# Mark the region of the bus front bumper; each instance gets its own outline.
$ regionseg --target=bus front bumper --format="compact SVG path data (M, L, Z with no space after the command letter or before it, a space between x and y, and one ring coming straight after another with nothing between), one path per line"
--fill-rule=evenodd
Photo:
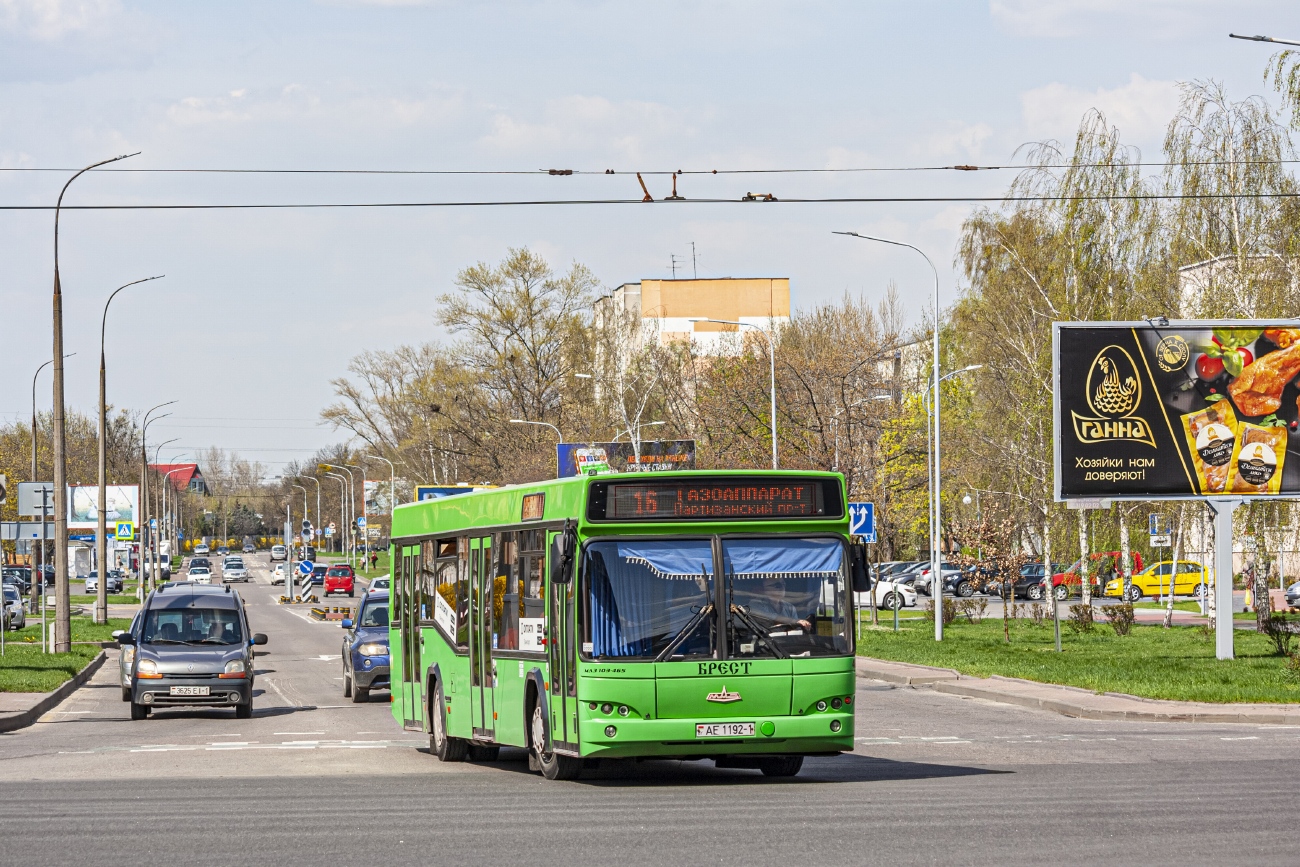
M853 713L826 712L799 716L776 716L717 719L666 719L650 720L603 715L580 720L581 753L584 757L705 756L743 754L824 754L853 750ZM697 737L697 725L754 723L754 736ZM833 731L833 724L838 724L838 731ZM606 733L611 726L614 734Z

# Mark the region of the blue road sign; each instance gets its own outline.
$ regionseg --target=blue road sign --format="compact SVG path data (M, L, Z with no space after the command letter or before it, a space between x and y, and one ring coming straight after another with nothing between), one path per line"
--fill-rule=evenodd
M299 563L298 568L300 573L304 575L311 575L314 569L314 563L309 560L304 560Z
M858 503L849 503L850 525L850 534L864 537L864 541L872 543L876 542L876 529L874 517L874 504L869 502L862 502Z

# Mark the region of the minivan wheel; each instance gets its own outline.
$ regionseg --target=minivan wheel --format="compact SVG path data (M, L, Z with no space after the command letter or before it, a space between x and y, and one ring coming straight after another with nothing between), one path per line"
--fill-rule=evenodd
M130 708L132 721L137 721L145 719L149 712L149 708L142 704L131 702Z
M245 704L237 704L235 707L235 715L236 719L250 719L252 716L252 707L251 700Z

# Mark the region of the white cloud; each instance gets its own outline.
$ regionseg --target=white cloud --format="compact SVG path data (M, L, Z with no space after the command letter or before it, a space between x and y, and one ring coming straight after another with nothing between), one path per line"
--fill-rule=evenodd
M1134 72L1126 85L1089 91L1059 83L1052 83L1021 94L1022 115L1028 135L1034 140L1055 139L1070 145L1084 114L1091 108L1097 108L1103 113L1110 124L1118 128L1124 141L1129 144L1149 146L1161 142L1167 124L1176 112L1179 95L1174 81L1149 80Z
M1139 27L1148 35L1167 36L1184 32L1201 24L1205 13L1221 12L1225 5L1221 0L989 0L990 16L1009 32L1021 37L1070 37L1092 34L1112 33ZM1259 4L1236 0L1240 6Z
M969 125L957 125L949 130L931 134L928 138L929 151L937 156L962 156L974 158L982 153L982 144L992 135L993 129L987 124L983 122Z
M613 102L603 97L573 95L548 101L543 110L541 119L534 121L499 112L491 121L491 131L480 139L485 146L504 152L536 152L540 149L598 150L608 157L642 158L651 144L679 140L693 134L694 130L681 113L657 103L634 101Z
M56 40L68 33L89 30L117 14L121 8L117 0L0 0L0 29L21 33L43 41Z
M232 90L225 94L213 96L188 96L167 106L164 116L175 126L256 122L326 123L335 131L360 128L371 130L413 127L447 120L459 111L462 99L458 93L441 91L419 95L397 95L358 93L323 96L316 90L290 83L279 90L265 94L246 88Z

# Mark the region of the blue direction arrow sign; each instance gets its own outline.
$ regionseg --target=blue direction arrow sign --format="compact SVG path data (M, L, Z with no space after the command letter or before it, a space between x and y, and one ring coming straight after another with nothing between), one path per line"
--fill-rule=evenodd
M309 560L304 560L299 563L298 568L300 573L304 575L311 575L314 569L314 563Z
M848 503L850 518L850 534L862 536L865 542L876 543L876 529L874 515L874 504L869 502Z

